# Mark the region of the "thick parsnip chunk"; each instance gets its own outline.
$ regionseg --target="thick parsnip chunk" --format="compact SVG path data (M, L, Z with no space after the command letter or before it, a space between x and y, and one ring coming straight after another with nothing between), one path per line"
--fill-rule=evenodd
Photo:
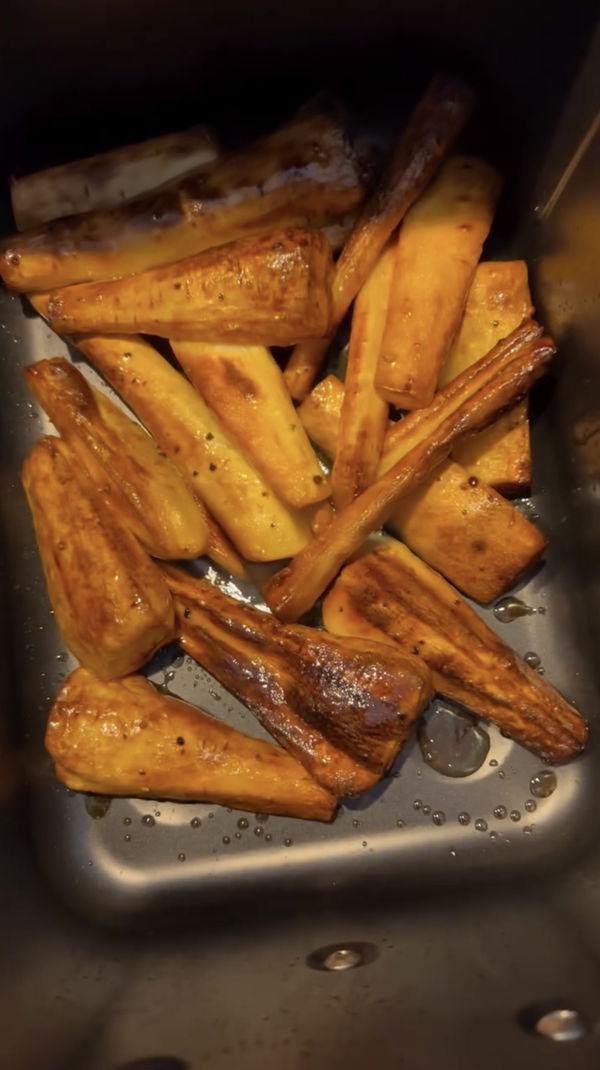
M192 385L147 342L138 337L113 337L91 336L77 339L77 346L131 408L217 520L244 558L250 561L277 560L291 555L307 544L312 534L307 516L284 505Z
M38 362L25 368L25 378L32 392L74 454L101 491L106 487L116 508L152 556L167 559L195 558L206 552L209 537L204 511L186 484L181 473L147 433L107 397L92 387L74 365L61 357Z
M409 410L427 406L433 398L441 369L460 326L467 297L484 242L489 232L500 187L497 171L482 161L472 157L454 156L446 161L429 187L408 213L399 231L386 323L376 376L376 384L382 396L396 408ZM490 351L491 344L478 355Z
M436 569L469 597L481 603L490 602L513 584L521 573L533 564L547 546L544 536L527 518L496 491L455 462L448 461L441 465L412 493L401 500L385 525L432 567ZM303 402L298 411L310 438L330 457L335 457L344 387L340 380L331 375L319 383ZM381 475L394 464L394 424L389 425L378 470Z
M204 252L196 256L128 278L69 287L51 292L48 306L48 321L58 333L132 334L140 332L178 339L249 344L290 345L300 338L327 332L330 319L330 281L332 266L330 246L318 232L289 229L246 239Z
M44 437L36 444L23 465L22 480L31 511L50 598L58 628L67 646L83 665L102 679L113 679L130 673L141 667L158 648L174 638L174 615L172 601L163 575L129 530L121 526L117 515L97 492L66 445L60 438Z
M46 732L46 746L56 765L56 776L71 789L115 796L138 796L219 803L233 808L326 821L332 818L338 800L324 789L285 751L268 742L253 739L184 702L161 694L142 676L132 676L106 684L82 668L71 673L57 697L50 714Z
M460 331L440 375L439 385L443 386L478 359L502 338L508 334L533 312L533 308L529 289L527 267L524 261L479 263L469 293ZM526 488L531 483L531 455L527 401L522 401L490 426L460 443L454 453L455 459L463 465L471 475L484 480L503 493L512 493Z
M294 508L303 508L322 501L329 496L329 481L323 472L286 388L281 370L268 349L263 346L212 345L207 343L173 342L172 348L184 372L226 428L251 459L266 480L285 503Z

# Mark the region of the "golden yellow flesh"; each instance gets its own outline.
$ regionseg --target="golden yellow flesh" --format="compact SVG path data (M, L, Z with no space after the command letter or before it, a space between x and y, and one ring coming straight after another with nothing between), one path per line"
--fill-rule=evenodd
M337 447L332 473L332 498L337 509L342 508L373 482L379 461L388 421L388 406L375 389L375 376L385 324L394 264L394 245L388 243L357 297L353 308L349 351Z
M441 392L431 406L408 415L394 431L399 437L399 455L393 467L336 516L332 523L287 565L274 575L265 586L263 594L270 608L281 620L295 621L311 608L332 581L343 564L360 548L367 537L386 523L400 500L418 487L449 455L455 443L463 435L487 425L502 411L524 394L544 371L555 350L552 340L542 337L542 327L529 320Z
M308 516L289 509L281 502L192 385L147 342L135 337L90 337L77 339L77 346L130 407L184 476L243 556L250 561L277 560L294 554L308 542L311 536Z
M473 95L469 87L457 79L437 75L432 79L395 146L388 165L380 181L363 206L336 265L333 286L333 307L332 332L338 327L356 295L364 284L386 243L409 209L423 192L470 116L473 105ZM330 339L317 339L297 344L285 370L286 381L293 399L302 401L311 388L326 354Z
M470 289L460 331L440 375L439 385L443 386L478 359L502 338L506 336L533 312L533 306L529 289L527 267L524 261L479 263ZM511 493L527 487L531 480L531 455L527 401L522 401L489 427L460 443L454 452L454 457L473 475L484 480L504 493Z
M50 599L58 628L66 645L82 664L103 679L112 679L133 672L147 662L156 650L174 637L173 604L163 575L130 532L119 524L118 516L95 490L78 463L60 438L43 437L34 447L23 465L22 478L33 520Z
M196 126L185 131L158 137L64 164L11 180L11 200L17 228L21 231L67 216L116 206L141 194L160 187L213 161L217 155L217 146L211 130L205 126Z
M152 556L168 559L196 558L208 548L208 531L203 512L178 470L147 433L108 398L92 387L74 365L60 357L27 366L24 375L30 389L78 460L93 478L98 464L102 488L108 482L116 485L118 496L126 501L125 523L133 522L132 529Z
M294 508L303 508L322 501L329 496L329 482L323 472L285 386L281 370L268 349L263 346L212 345L205 343L173 342L172 347L179 363L190 380L241 448L247 453L264 478L286 504Z
M345 132L330 114L312 112L300 115L274 133L236 154L218 159L215 163L160 190L153 191L117 207L76 216L5 239L0 246L0 274L8 287L25 292L40 291L82 283L115 279L178 261L212 247L285 226L319 226L352 212L363 198L362 180Z
M400 501L385 525L432 567L438 570L468 596L482 603L490 602L514 583L518 576L536 560L546 547L545 537L523 514L489 486L450 460L441 465L413 492ZM335 456L344 386L335 376L329 376L316 386L301 405L298 411L310 437L329 457ZM390 424L377 474L387 472L394 462L394 454L387 450L388 443L393 446L395 424Z
M466 300L483 244L489 232L500 187L500 180L496 171L484 162L472 157L453 156L446 161L429 187L406 215L398 235L387 317L376 374L376 384L383 397L398 409L413 409L427 406L433 398L441 369L460 326ZM496 338L479 356L493 348Z
M51 292L48 305L48 320L57 333L127 334L141 332L175 339L289 346L301 338L326 333L330 320L330 281L332 266L330 246L317 231L286 229L237 241L183 260L123 279L68 287Z
M326 821L332 819L337 800L314 781L298 762L274 744L251 738L182 701L160 694L143 676L132 676L106 684L81 668L70 675L55 700L46 729L46 747L55 762L57 777L71 789L115 796L137 796L218 803L238 809Z

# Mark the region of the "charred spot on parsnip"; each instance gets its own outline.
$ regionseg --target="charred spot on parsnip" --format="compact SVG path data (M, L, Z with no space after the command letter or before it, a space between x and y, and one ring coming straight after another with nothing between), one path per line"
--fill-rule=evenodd
M404 655L400 658L384 644L338 639L309 627L283 625L269 615L232 599L210 584L169 566L163 567L176 604L181 647L247 705L276 740L292 754L324 788L338 796L354 796L373 787L386 772L409 737L413 725L431 697L429 672L419 661Z
M289 346L300 338L326 333L331 317L331 248L319 232L288 228L222 245L176 263L155 268L138 275L112 281L71 286L51 292L48 305L48 322L58 333L119 335L141 332L179 340Z
M288 225L320 226L348 214L362 201L364 191L355 156L344 129L331 114L310 113L296 118L253 145L177 181L158 195L151 192L117 207L76 216L6 239L0 247L0 274L8 287L26 292L122 277L187 258L208 248Z
M323 611L325 626L336 635L361 636L367 641L388 641L404 652L419 650L419 656L432 671L435 690L495 724L511 737L549 761L566 761L576 756L586 745L588 732L583 718L559 693L524 662L481 620L448 583L400 543L388 538L374 552L366 554L343 570L324 602Z

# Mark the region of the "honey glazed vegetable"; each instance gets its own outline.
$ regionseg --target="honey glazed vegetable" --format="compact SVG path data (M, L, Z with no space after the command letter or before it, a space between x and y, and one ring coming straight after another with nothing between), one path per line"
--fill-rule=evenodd
M437 75L397 134L388 160L378 176L355 149L342 111L316 99L276 131L233 153L222 152L218 135L205 125L14 179L11 190L17 229L0 247L0 274L112 387L120 401L91 385L83 367L59 356L26 367L25 381L57 431L35 443L21 471L58 630L80 664L63 685L50 712L45 740L59 780L75 791L201 801L306 819L331 821L340 800L369 791L389 772L435 693L458 703L550 762L572 760L586 744L587 728L581 714L493 634L458 592L483 605L501 596L544 553L546 538L506 497L529 485L532 469L527 396L556 350L535 319L524 261L486 261L484 248L504 179L487 161L454 148L476 104L473 90L458 79ZM158 691L140 673L154 652L173 641L244 704L274 741L254 739L202 711ZM218 575L257 584L267 606L254 609L218 587ZM341 324L349 325L347 360L322 376L323 358L338 345ZM221 572L196 573L198 558L210 558Z

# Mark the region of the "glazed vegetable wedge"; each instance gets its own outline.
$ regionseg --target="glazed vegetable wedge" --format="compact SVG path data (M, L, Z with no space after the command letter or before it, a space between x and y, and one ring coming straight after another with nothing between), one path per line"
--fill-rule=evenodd
M211 585L168 566L163 566L175 600L181 647L247 705L279 743L298 759L323 787L337 796L355 796L373 786L385 773L409 737L411 728L431 695L428 669L417 659L393 656L387 645L350 640L338 640L324 632L300 626L284 626L268 614L231 599Z
M318 226L346 215L363 200L363 187L355 156L342 126L334 113L312 110L304 112L272 134L250 146L168 186L113 208L75 216L5 239L0 246L0 275L8 287L25 292L40 291L80 283L118 278L174 262L222 244L287 225Z
M56 774L70 789L105 794L213 802L239 809L326 821L332 818L338 800L324 789L285 751L268 742L253 739L188 704L160 693L141 675L107 683L80 668L70 675L55 700L47 725L46 746L56 764Z
M50 598L58 628L66 645L84 666L103 679L114 679L139 669L159 647L173 639L175 633L173 603L163 575L129 530L121 525L117 514L97 492L64 442L60 438L44 437L33 447L23 466L22 480L31 511Z
M490 720L516 740L549 761L565 761L582 751L587 739L587 728L581 716L554 688L517 656L513 650L494 634L443 578L433 571L399 542L386 538L378 549L364 555L344 569L324 602L324 624L335 635L361 637L366 641L388 641L404 652L416 655L432 670L435 690L465 706L473 712Z

